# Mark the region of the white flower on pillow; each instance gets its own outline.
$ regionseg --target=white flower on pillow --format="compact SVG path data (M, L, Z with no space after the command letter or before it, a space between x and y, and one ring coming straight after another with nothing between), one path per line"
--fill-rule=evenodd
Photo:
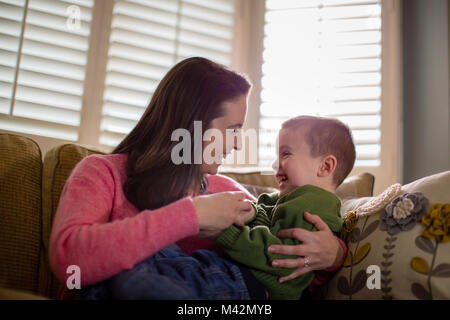
M396 198L384 208L380 215L380 229L383 231L387 231L390 235L394 235L402 231L407 231L412 229L422 217L426 214L429 203L428 199L420 192L415 192L411 193L406 193Z
M393 210L393 218L397 220L405 218L411 215L412 212L414 208L414 204L413 201L407 198L404 198L396 204Z

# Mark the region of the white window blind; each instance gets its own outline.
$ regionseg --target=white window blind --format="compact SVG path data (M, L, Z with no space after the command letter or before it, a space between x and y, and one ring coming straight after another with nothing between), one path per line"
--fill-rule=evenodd
M260 109L259 163L263 166L270 166L275 157L275 139L282 122L291 117L299 115L311 115L335 117L348 125L352 130L356 147L357 158L355 166L378 166L380 162L381 86L381 0L266 0L264 52L263 53L261 104Z
M106 74L101 126L100 143L104 145L116 146L135 125L147 106L157 85L165 74L176 62L191 56L203 56L228 66L231 65L234 18L234 0L131 0L127 1L117 1L114 5Z
M62 1L32 0L0 0L0 125L2 129L75 141L78 139L78 129L82 104L83 89L88 48L93 0L66 0ZM72 28L68 26L68 8L73 5L79 9L79 23Z

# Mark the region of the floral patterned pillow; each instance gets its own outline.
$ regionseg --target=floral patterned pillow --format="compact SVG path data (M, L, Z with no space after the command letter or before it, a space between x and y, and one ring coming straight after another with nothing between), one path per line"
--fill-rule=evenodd
M450 171L426 177L404 186L399 190L394 186L387 190L381 196L344 200L341 212L345 220L343 236L348 244L349 252L343 266L323 290L323 298L330 299L450 299Z

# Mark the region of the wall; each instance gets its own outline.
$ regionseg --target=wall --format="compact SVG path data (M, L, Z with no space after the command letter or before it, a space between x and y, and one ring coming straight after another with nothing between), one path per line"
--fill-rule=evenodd
M403 137L404 141L403 150L403 183L407 183L424 176L450 169L450 107L449 78L450 74L449 37L449 0L403 0L403 7Z

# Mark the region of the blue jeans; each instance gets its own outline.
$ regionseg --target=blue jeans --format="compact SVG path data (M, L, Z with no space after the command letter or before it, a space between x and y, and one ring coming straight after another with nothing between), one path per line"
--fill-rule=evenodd
M238 266L218 256L215 252L207 250L198 250L190 256L185 253L175 244L167 247L136 265L131 270L126 270L111 278L99 284L83 288L77 299L121 299L149 300L164 299L171 300L210 299L237 300L250 299L250 295L245 282L243 274Z

